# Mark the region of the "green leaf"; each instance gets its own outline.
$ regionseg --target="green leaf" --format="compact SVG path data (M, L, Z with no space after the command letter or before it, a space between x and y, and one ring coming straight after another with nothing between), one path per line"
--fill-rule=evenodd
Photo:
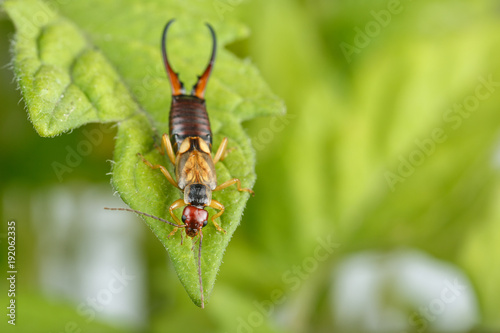
M208 21L214 26L218 39L218 57L207 89L206 98L216 149L224 136L229 138L229 147L236 148L216 168L219 183L234 177L241 178L243 187L253 187L255 180L255 155L248 137L242 129L241 122L255 117L284 113L284 104L272 94L253 65L248 61L239 59L224 49L224 45L248 35L248 30L239 23L229 20L222 21L212 3L203 2L153 1L146 3L139 1L61 1L45 2L34 0L8 0L3 5L17 29L13 46L14 68L33 125L41 136L54 136L91 122L118 122L118 130L114 158L112 184L126 203L134 209L168 219L167 211L171 203L181 197L181 193L172 187L158 170L152 170L142 163L136 155L140 152L151 162L165 165L173 173L173 166L154 147L153 136L168 132L168 112L171 100L169 84L162 63L160 45L162 28L170 18L178 19L169 32L168 52L175 70L180 73L186 87L190 87L206 65L211 49L210 35L203 23ZM227 232L226 236L217 232L211 223L205 230L202 257L202 270L205 299L210 295L225 250L231 237L239 223L249 194L237 192L233 187L214 194L214 198L224 204L226 209L219 223ZM146 222L168 251L178 276L194 303L200 306L200 298L196 251L191 251L192 243L190 238L180 245L180 232L170 239L165 238L174 227L146 217Z
M482 321L485 326L493 329L500 327L500 320L498 316L498 296L500 291L500 287L498 283L500 276L500 268L496 265L492 265L492 258L498 258L497 255L500 254L500 249L498 245L500 240L500 210L498 204L500 193L499 178L497 177L492 184L494 188L490 196L482 199L489 200L487 209L481 213L484 215L484 219L477 219L475 227L471 229L463 247L460 251L458 261L466 270L473 282L482 310Z

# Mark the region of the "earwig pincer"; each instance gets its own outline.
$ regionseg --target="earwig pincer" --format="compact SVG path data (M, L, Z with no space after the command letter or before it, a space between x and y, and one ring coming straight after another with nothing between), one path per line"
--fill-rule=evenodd
M201 269L201 251L203 235L202 228L207 225L209 215L205 208L210 207L219 211L210 218L217 231L226 232L214 221L224 213L224 206L212 198L212 192L221 190L236 183L238 191L244 191L254 194L251 189L241 187L240 179L234 178L218 185L215 168L216 163L223 160L226 154L228 139L224 138L212 158L212 134L204 96L208 80L213 69L216 53L216 36L212 27L207 23L213 40L212 53L208 64L203 74L199 77L190 94L186 94L183 84L171 66L167 54L166 40L168 29L175 20L171 20L165 26L162 37L162 49L163 59L172 92L172 99L169 117L169 135L163 134L161 141L161 155L166 153L175 170L175 180L163 165L154 165L144 158L142 154L138 154L144 163L152 169L160 169L171 185L177 188L183 192L183 198L174 201L169 208L170 215L175 223L166 220L140 211L126 208L105 208L112 210L126 210L158 220L174 226L168 237L172 236L180 228L184 228L186 235L192 238L199 236L198 262L198 270L200 282L201 302L201 307L204 308L204 300ZM174 215L174 210L184 207L182 215L182 222Z

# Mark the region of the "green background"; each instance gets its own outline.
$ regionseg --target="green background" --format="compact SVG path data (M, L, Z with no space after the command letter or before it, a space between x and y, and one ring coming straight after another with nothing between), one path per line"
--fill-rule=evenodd
M358 332L374 330L371 325L349 324L334 315L342 303L335 302L335 273L343 261L358 253L388 254L404 249L418 250L443 264L451 264L469 279L479 315L474 330L500 330L500 273L499 168L500 86L480 87L483 98L469 111L458 112L455 105L472 101L484 79L500 83L500 7L496 1L403 1L384 23L375 19L392 8L392 1L209 1L222 26L228 19L239 20L250 28L250 37L227 46L239 57L251 59L274 92L286 102L287 115L281 118L262 118L243 123L257 152L255 196L249 200L241 223L228 246L211 298L204 311L193 305L173 271L165 250L143 222L136 220L142 232L137 241L144 264L144 283L143 325L127 328L101 318L88 323L76 311L81 301L48 293L41 286L37 253L40 238L31 221L44 211L32 203L34 195L59 185L78 190L91 186L106 186L112 196L108 173L113 152L115 129L109 126L109 133L61 183L52 168L53 161L64 161L67 147L76 147L85 137L82 131L99 125L87 125L70 134L48 139L38 137L28 119L10 67L9 44L15 29L3 12L0 21L0 65L6 65L0 72L0 113L2 228L4 235L8 218L17 220L17 327L7 327L5 317L0 325L20 332L71 332L67 324L73 322L84 332L245 332L241 322L250 322L262 303L273 299L277 289L285 294L282 302L273 305L271 312L245 331L264 332ZM418 331L407 319L433 298L418 302L388 288L379 291L383 301L376 316L382 319L383 308L397 312L397 325L384 331ZM295 284L286 281L287 272L313 258L319 239L329 237L338 245L330 256L320 261ZM7 304L5 280L1 279L2 307ZM2 272L5 266L7 249L2 237ZM357 49L346 58L345 44ZM440 331L433 321L424 331ZM421 147L433 139L432 149ZM358 33L371 27L370 36Z

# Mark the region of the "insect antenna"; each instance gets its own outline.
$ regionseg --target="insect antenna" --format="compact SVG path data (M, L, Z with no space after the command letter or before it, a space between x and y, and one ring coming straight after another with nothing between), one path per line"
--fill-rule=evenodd
M207 66L204 72L201 76L198 76L198 81L194 86L191 94L201 99L204 99L205 90L209 77L210 76L215 59L216 54L217 42L215 32L210 24L206 23L206 24L209 29L212 36L213 44L211 57Z
M164 219L136 210L127 208L110 208L106 207L103 209L110 210L117 210L133 212L138 214L142 215L161 221L176 227L180 228L184 228L186 226L173 223Z
M171 86L173 96L181 95L185 92L183 84L179 79L177 72L176 74L170 65L168 59L166 47L166 39L167 33L169 26L176 20L172 18L166 25L163 31L162 40L162 51L164 63L168 76Z
M201 257L202 243L203 235L201 229L200 231L200 238L198 258L198 264L199 278L201 297L201 307L203 310L204 306L204 297L202 281L201 264Z

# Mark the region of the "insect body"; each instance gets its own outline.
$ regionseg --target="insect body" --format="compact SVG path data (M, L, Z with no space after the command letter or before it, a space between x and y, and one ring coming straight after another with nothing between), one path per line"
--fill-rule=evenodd
M170 137L164 134L162 138L162 145L175 169L176 182L163 165L153 165L142 157L144 163L154 169L159 168L172 185L184 192L184 197L175 201L169 208L171 217L181 226L181 223L174 214L173 210L186 206L182 216L187 236L195 237L207 223L208 213L200 211L209 206L220 211L212 217L212 222L219 231L224 231L214 220L223 214L224 206L217 201L212 199L212 191L218 191L237 183L238 190L253 193L250 189L243 189L239 179L232 179L222 184L217 185L215 165L218 161L223 160L227 144L227 138L224 138L214 157L212 159L212 134L204 97L206 86L213 67L216 53L216 39L214 29L207 24L213 39L213 47L210 60L205 70L194 86L190 95L185 94L184 86L170 65L167 54L166 45L166 37L168 29L174 20L170 20L165 27L162 40L162 50L164 62L172 90L172 101L169 121Z
M174 20L170 20L165 26L162 38L162 48L163 58L172 91L172 100L169 121L170 136L163 134L162 139L162 155L166 152L170 161L175 167L175 180L163 165L153 165L140 154L138 154L146 165L153 169L160 169L171 185L183 191L183 198L179 199L172 203L169 209L170 214L175 223L135 210L123 208L115 208L115 210L126 210L157 219L175 227L168 237L172 235L180 228L184 228L187 236L193 238L199 235L200 243L199 247L198 262L202 308L204 307L201 274L201 248L203 236L201 229L207 225L209 215L205 208L210 207L220 211L212 216L211 220L218 231L226 232L214 221L224 213L224 206L212 198L212 192L221 190L236 183L238 191L245 191L253 194L253 191L247 188L241 188L241 183L239 179L235 178L218 185L215 169L215 164L224 159L228 140L224 138L213 158L212 155L212 134L204 97L206 86L213 67L216 53L216 37L213 28L207 24L213 38L213 47L210 60L203 74L199 77L190 94L186 94L183 85L169 63L166 47L166 37L168 29ZM174 215L174 210L185 206L182 216L182 222Z

